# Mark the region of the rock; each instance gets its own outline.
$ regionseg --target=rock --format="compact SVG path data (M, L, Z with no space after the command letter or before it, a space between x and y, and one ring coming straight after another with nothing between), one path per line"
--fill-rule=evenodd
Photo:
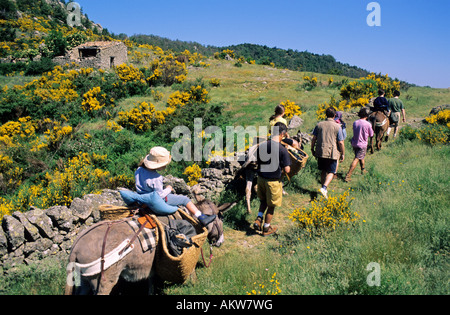
M43 210L39 209L35 209L25 213L25 215L30 222L37 227L40 233L43 237L50 238L50 239L54 237L55 235L55 231L53 231L53 224L51 219L47 216Z
M32 241L35 241L40 238L40 236L38 228L30 222L24 214L18 211L17 211L13 213L13 217L14 217L20 221L24 227L25 231L25 237Z
M71 207L70 207L74 216L84 221L91 215L93 209L92 208L87 201L84 200L80 198L75 198L72 202Z
M27 242L25 245L24 250L24 254L26 257L30 255L35 252L42 252L51 248L53 244L53 243L50 239L42 238L35 242Z
M183 179L178 178L171 176L173 175L169 175L164 178L164 184L165 186L169 185L172 186L176 193L177 194L184 195L188 195L192 192L190 188Z
M99 195L95 194L91 194L87 195L82 198L75 198L72 203L70 207L73 215L84 221L88 219L91 215L93 217L95 222L99 222L100 218L99 205L105 205L126 206L122 199L118 191L108 190L103 190L102 194Z
M223 174L221 170L213 168L202 169L202 176L206 179L208 180L213 179L217 179L222 180L223 178Z
M0 258L8 253L8 247L7 238L4 232L3 233L3 229L0 228Z
M441 106L437 106L433 108L430 112L430 116L438 114L440 111L445 110L446 110L450 109L450 105L439 105Z
M47 216L53 221L56 227L60 230L66 231L66 232L70 231L73 227L73 223L74 219L72 212L70 209L64 206L54 206L56 207L49 208L46 212Z
M303 121L299 116L295 115L294 115L289 124L288 129L294 129L298 128L303 125Z
M25 229L21 222L12 216L7 215L3 217L2 226L6 237L11 249L14 250L23 244L25 240Z

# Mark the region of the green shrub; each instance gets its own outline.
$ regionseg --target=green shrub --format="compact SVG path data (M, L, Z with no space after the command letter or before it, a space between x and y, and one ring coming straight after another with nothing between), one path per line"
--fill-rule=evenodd
M27 66L25 71L25 75L32 76L40 75L46 72L51 71L52 71L55 66L55 63L49 58L45 58L45 57L38 61L33 61L29 62Z

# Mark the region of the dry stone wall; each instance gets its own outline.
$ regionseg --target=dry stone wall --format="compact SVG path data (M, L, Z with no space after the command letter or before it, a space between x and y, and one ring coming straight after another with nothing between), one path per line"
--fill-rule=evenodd
M29 264L51 256L66 260L74 242L81 231L100 221L99 206L106 204L120 206L125 206L118 190L103 190L101 194L92 194L79 198L75 198L70 206L57 206L46 209L31 208L28 212L22 213L18 211L4 217L1 223L0 234L0 270L22 264ZM238 162L229 162L219 158L211 162L211 167L202 171L203 178L199 179L199 184L190 188L183 179L170 176L166 177L165 184L173 186L177 194L182 194L194 198L194 192L198 195L211 200L217 199L229 183L234 179L236 171L241 167Z

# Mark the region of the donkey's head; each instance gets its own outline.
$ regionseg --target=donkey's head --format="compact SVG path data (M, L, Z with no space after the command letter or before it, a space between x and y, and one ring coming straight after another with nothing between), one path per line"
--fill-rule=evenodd
M227 203L222 205L218 207L212 201L208 200L203 200L196 203L197 208L204 214L211 215L215 214L217 216L215 220L206 227L208 231L208 240L211 245L218 247L222 245L224 241L223 224L222 218L224 213L234 207L237 203Z

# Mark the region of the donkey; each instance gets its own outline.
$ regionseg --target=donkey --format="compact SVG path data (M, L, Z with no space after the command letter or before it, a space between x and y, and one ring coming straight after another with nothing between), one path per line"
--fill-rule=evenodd
M155 259L156 250L150 250L143 252L137 238L133 241L134 249L121 260L104 271L102 277L98 275L90 277L81 277L78 287L71 281L73 270L68 267L68 275L65 293L67 295L87 295L95 292L99 295L109 295L118 282L120 278L128 282L139 282L149 280L150 293L153 288L153 263ZM75 263L84 264L88 264L95 261L101 257L103 241L109 227L107 239L103 252L109 253L119 246L127 237L132 237L134 233L126 222L117 221L108 227L108 222L101 222L84 231L75 242L69 257L69 266L73 266ZM228 203L218 207L212 202L208 200L198 201L196 205L203 214L216 214L216 220L207 226L208 232L208 239L211 244L219 247L224 242L223 229L222 214L233 207L237 203Z
M389 126L389 118L381 111L377 111L376 113L372 114L372 120L371 118L372 128L373 128L376 140L376 145L378 152L382 147L382 143L384 135L387 131ZM373 138L371 138L370 144L371 150L371 154L375 153L374 152L374 147Z

